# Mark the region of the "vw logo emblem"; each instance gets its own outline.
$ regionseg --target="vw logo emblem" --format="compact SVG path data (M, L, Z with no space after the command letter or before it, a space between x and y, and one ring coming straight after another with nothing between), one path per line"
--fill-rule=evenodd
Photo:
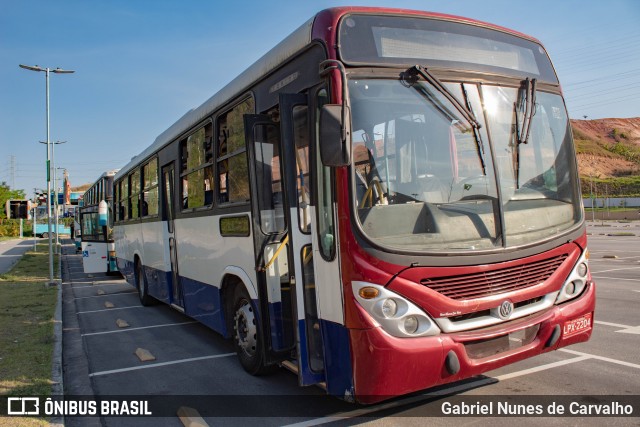
M512 315L514 307L513 303L507 300L506 300L500 305L499 310L499 315L502 320L506 320L507 319Z

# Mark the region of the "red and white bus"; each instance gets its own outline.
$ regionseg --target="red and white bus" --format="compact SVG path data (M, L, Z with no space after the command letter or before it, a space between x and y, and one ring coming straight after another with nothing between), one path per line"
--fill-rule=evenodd
M186 114L115 175L115 241L119 268L138 289L143 305L158 299L233 339L242 366L252 374L263 374L280 365L297 372L300 385L319 384L331 395L367 403L462 379L590 338L596 294L588 266L588 253L574 145L560 85L544 47L533 38L508 29L460 17L408 10L349 7L324 10L316 15L202 105Z

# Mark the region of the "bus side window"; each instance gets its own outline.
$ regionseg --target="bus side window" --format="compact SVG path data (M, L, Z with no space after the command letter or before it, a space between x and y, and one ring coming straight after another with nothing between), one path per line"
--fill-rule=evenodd
M320 245L320 253L325 260L330 261L334 259L336 253L335 228L333 204L333 199L332 195L333 183L331 168L322 165L319 154L316 158L317 176L317 219L318 237ZM315 133L316 139L316 144L319 144L319 112L322 106L329 102L328 94L325 89L321 89L317 94ZM320 152L319 147L316 145L316 153Z
M218 118L217 154L216 158L218 163L218 199L220 203L246 202L250 199L249 182L249 176L243 120L243 115L253 113L255 109L253 99L249 98Z

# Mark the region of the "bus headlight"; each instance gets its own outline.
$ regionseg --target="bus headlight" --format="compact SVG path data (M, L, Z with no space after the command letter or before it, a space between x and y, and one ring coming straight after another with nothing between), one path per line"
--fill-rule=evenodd
M397 312L397 303L392 299L388 298L383 301L382 306L382 312L385 317L390 318L394 316Z
M579 276L580 275L582 277L586 277L588 271L588 267L586 263L584 262L583 262L579 264L576 270Z
M409 316L404 319L404 328L406 332L410 334L414 334L418 329L419 325L419 323L416 317L414 316Z
M570 300L579 296L585 288L589 274L588 261L588 251L585 251L576 264L576 265L569 275L559 292L555 303L558 304Z
M435 323L424 311L407 299L381 286L365 282L352 281L353 292L358 302L385 331L394 337L412 337L431 336L440 334L440 330Z

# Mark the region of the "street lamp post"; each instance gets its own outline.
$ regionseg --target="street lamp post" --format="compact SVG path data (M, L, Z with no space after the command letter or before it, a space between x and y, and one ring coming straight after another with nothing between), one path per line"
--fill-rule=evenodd
M54 233L56 237L55 248L55 253L58 253L59 245L59 216L58 197L57 176L55 162L55 145L62 144L66 143L68 141L51 141L51 168L53 171L53 190L54 198L53 202L54 212L54 218L56 231ZM43 144L47 144L47 141L38 141Z
M59 218L59 200L57 182L57 170L60 169L66 170L67 168L55 167L55 158L52 154L52 160L54 171L54 184L55 206L55 218L57 230L56 237L56 251L60 251L59 233L60 235L59 222L58 224ZM56 144L65 143L67 141L57 141ZM64 210L64 200L63 202L63 212ZM54 145L52 145L53 150ZM64 195L64 189L63 192Z
M76 72L72 70L66 70L58 68L54 69L44 68L37 66L31 66L19 64L21 68L33 71L41 72L45 72L46 80L46 128L47 160L46 164L47 170L47 211L48 233L49 259L49 284L54 285L58 284L54 281L53 264L52 238L51 215L51 186L50 147L50 124L49 101L49 73L52 72L58 74L68 74Z

